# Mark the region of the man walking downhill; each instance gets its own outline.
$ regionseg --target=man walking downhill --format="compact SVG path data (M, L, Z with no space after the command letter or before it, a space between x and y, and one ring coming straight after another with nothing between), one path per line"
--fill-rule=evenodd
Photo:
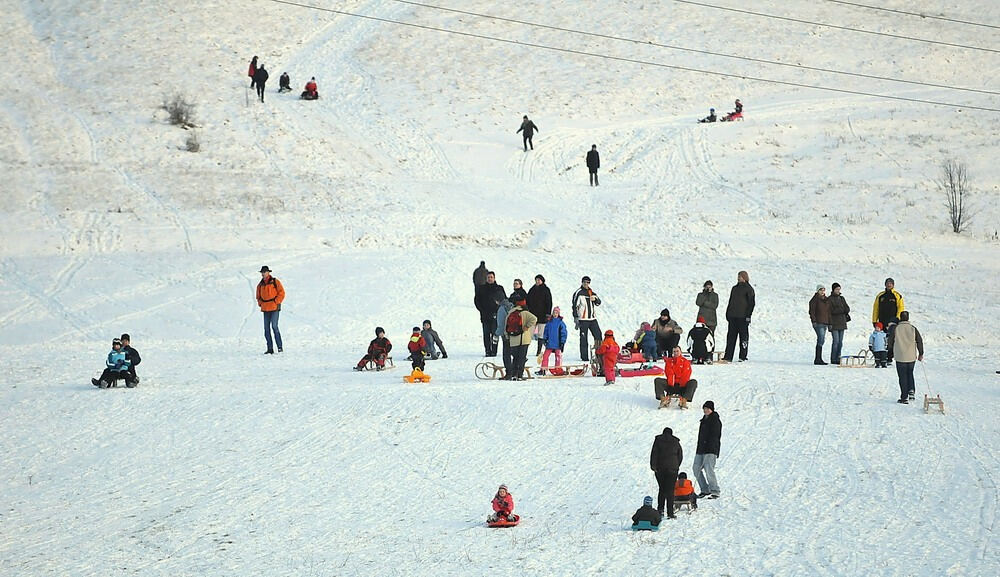
M260 271L262 278L257 286L256 293L257 302L263 314L264 322L264 332L267 348L265 354L274 354L273 341L277 346L278 353L283 351L282 341L278 326L281 304L285 297L285 292L280 281L271 275L271 271L266 265L261 267ZM272 343L272 329L274 338Z
M533 151L533 144L532 139L534 132L539 130L537 126L525 115L523 118L522 124L516 133L523 133L523 140L524 150L527 151L530 146Z

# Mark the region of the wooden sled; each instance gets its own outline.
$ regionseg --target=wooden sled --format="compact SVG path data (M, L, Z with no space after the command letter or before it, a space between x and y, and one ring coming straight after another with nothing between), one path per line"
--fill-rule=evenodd
M475 376L481 380L497 380L506 377L506 370L504 366L489 361L485 361L477 364L475 368ZM528 379L532 378L530 367L526 366L522 375L522 378Z
M382 369L379 369L374 359L370 359L365 366L365 370L373 371L376 370L387 370L395 367L392 356L386 356L385 359L384 365Z
M931 397L925 393L923 406L925 414L929 412L931 405L936 405L940 411L941 414L945 414L945 410L943 401L939 395Z
M861 349L857 355L841 355L839 367L856 368L868 367L868 361L874 357L869 349Z
M689 501L677 501L675 496L674 509L675 513L679 511L685 507L689 514L696 510L692 507L692 503Z

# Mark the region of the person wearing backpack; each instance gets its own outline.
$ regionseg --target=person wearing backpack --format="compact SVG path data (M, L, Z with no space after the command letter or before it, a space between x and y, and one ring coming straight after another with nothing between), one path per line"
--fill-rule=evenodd
M533 328L537 323L537 317L525 309L526 303L526 298L518 293L514 302L514 306L507 315L505 322L505 334L509 341L512 354L512 362L511 371L506 374L506 379L519 381L524 379L524 371L526 363L528 349L532 341Z

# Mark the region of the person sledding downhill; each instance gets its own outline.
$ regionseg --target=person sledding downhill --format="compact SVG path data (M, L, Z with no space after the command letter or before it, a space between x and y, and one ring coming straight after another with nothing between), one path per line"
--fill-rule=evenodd
M313 76L305 85L304 89L300 96L301 99L306 100L316 100L319 98L317 82Z
M519 522L519 516L513 513L514 507L514 503L513 496L510 494L506 485L502 484L499 488L492 501L492 506L494 513L487 518L487 523L494 526L507 526L515 524Z
M385 365L388 355L392 348L392 344L385 336L385 330L381 327L376 327L375 332L376 338L371 341L368 348L367 354L363 356L353 370L359 371L364 370L372 362L378 372L385 369Z
M614 339L614 334L612 330L607 330L604 334L604 339L600 345L595 349L595 353L598 357L599 366L601 367L606 380L605 385L611 385L615 383L616 373L616 368L620 347Z
M430 377L423 372L425 367L425 354L426 342L422 336L420 327L413 327L411 336L407 346L410 353L410 357L412 368L411 374L404 377L404 382L430 382Z
M656 531L662 521L662 513L653 507L653 498L650 496L645 496L643 500L643 505L636 511L632 517L632 529L637 530Z
M725 115L724 117L719 120L722 122L726 122L738 120L743 120L742 110L743 112L743 106L740 99L735 99L735 110Z
M717 116L714 108L710 108L709 115L702 119L697 122L701 123L713 123L717 121Z
M122 349L122 341L118 338L114 338L112 345L112 349L108 354L106 361L106 367L102 373L100 379L92 379L92 384L100 388L105 389L110 387L119 379L125 380L127 388L134 388L137 382L132 379L129 372L130 364L125 353Z

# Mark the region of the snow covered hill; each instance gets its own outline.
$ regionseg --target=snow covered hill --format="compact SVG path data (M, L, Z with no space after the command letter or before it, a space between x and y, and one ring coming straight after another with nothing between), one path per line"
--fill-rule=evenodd
M0 351L8 378L0 396L0 575L571 575L997 575L1000 569L995 528L1000 468L995 320L1000 312L1000 170L994 160L1000 126L999 107L996 2L883 2L884 8L953 19L923 18L831 1L708 4L966 46L962 48L767 18L685 2L417 3L383 0L314 3L320 10L285 2L52 2L8 3L0 27L11 55L0 72L0 165L5 176L0 201ZM694 294L711 278L725 301L738 270L748 270L757 293L748 364L696 368L696 406L712 398L724 422L719 474L724 496L650 534L631 534L626 519L656 487L647 456L652 438L668 425L681 439L690 471L700 411L656 410L650 378L623 379L610 388L591 378L502 383L474 379L482 351L469 274L484 259L504 286L543 273L564 312L583 273L602 297L601 326L626 335L667 306L686 330L695 320ZM841 283L853 313L844 352L865 348L872 298L891 275L926 342L927 360L917 367L918 393L942 393L946 416L895 404L895 370L814 367L807 303L817 284ZM968 165L978 212L969 231L953 235L935 179L948 158ZM261 264L269 264L289 292L280 317L286 352L264 358L261 319L252 297ZM139 389L100 391L91 386L113 337L128 331L144 358ZM403 385L405 336L424 318L433 319L451 358L430 363L431 384ZM386 327L400 368L386 373L352 373L377 325ZM490 532L481 525L500 482L510 485L524 520L517 529ZM200 153L184 150L190 132L167 124L160 103L178 93L194 101ZM255 100L244 71L254 53L271 73L264 104ZM746 105L744 123L698 125L710 106L726 113L737 96ZM755 81L752 77L955 104L949 107ZM915 81L920 85L761 64L760 59ZM593 143L601 150L601 187L589 188L583 158ZM526 154L516 129L525 113L541 128ZM310 75L319 80L320 101L301 102L296 95ZM291 74L293 93L275 92L281 71ZM577 359L577 336L571 333L566 359Z

